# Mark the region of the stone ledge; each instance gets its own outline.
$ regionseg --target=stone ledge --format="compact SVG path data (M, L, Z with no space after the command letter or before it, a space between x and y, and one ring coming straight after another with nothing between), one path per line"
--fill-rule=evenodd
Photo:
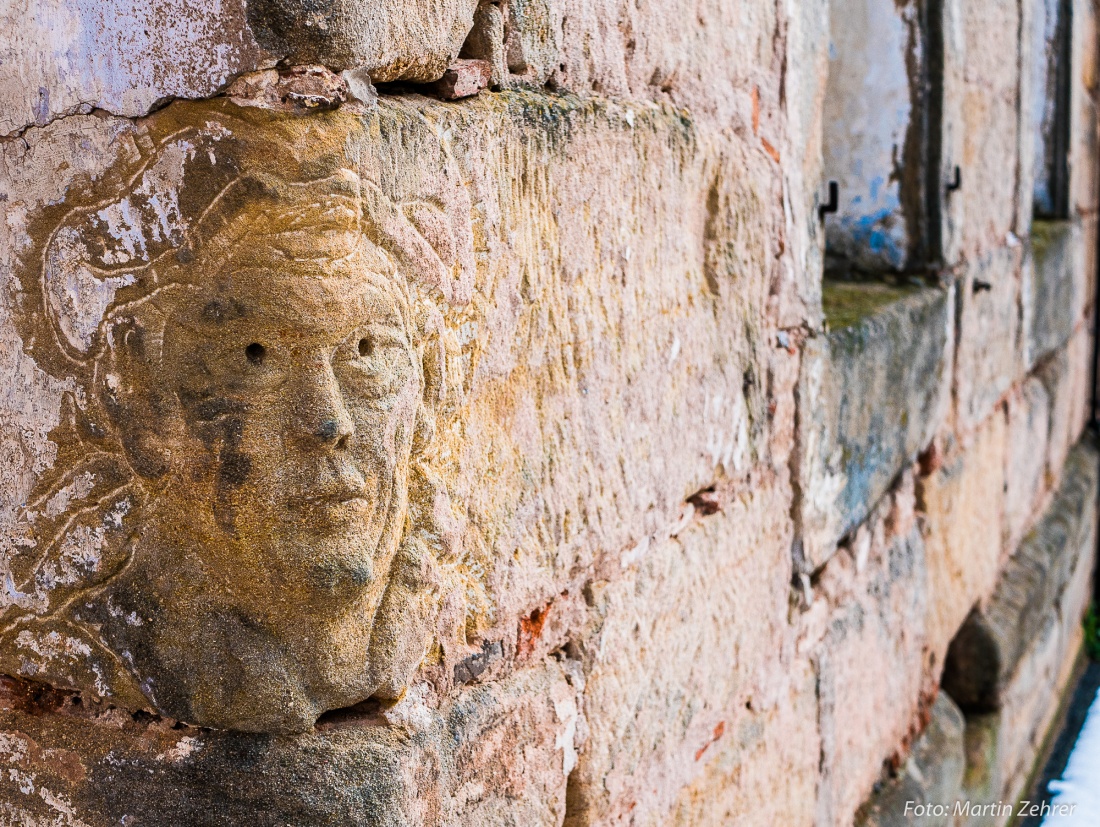
M884 285L827 283L823 289L826 317L837 328L807 343L799 385L802 415L799 441L800 513L806 568L814 570L831 557L840 538L862 522L902 470L931 439L944 414L951 359L953 290L888 288Z
M915 823L944 827L950 824L950 815L931 814L917 817L913 805L944 804L953 803L961 784L966 763L964 751L965 720L961 712L946 693L940 693L932 708L930 723L914 744L911 754L897 777L884 784L860 811L855 822L858 827L891 827Z
M434 710L418 702L416 690L389 712L348 714L302 736L282 737L202 730L114 710L97 713L47 692L35 698L0 698L0 824L79 824L91 827L125 824L135 827L198 827L246 824L259 827L297 825L403 827L426 824L469 825L557 825L563 819L566 778L579 719L575 692L560 665L552 661L500 682L473 687L444 709Z

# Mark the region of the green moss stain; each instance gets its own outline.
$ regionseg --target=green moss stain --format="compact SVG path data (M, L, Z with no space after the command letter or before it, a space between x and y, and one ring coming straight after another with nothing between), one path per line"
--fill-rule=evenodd
M879 283L826 281L823 285L822 303L825 317L832 331L853 327L890 304L915 293L918 288L912 287L897 287Z
M1033 256L1037 262L1044 261L1053 247L1061 244L1065 236L1072 231L1072 223L1067 221L1045 221L1035 220L1032 224L1030 240Z
M1085 635L1085 647L1089 657L1095 661L1100 661L1100 613L1096 604L1094 602L1089 608L1083 622Z

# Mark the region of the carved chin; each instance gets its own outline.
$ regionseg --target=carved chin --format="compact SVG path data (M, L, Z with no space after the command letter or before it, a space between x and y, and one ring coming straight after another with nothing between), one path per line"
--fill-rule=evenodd
M303 557L309 561L303 572L303 577L308 587L312 590L335 596L353 597L359 595L375 581L375 563L368 543L363 537L350 536L339 540L330 539L319 546L315 538L304 551Z

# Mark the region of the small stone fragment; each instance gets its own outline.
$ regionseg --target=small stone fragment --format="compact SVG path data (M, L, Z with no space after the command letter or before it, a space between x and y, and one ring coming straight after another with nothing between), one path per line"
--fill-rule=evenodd
M378 100L378 93L372 82L368 72L363 67L352 70L347 70L341 73L340 77L344 80L347 86L349 99L359 103L369 108L375 106Z
M476 59L459 59L449 67L441 79L431 85L436 94L446 100L456 100L476 95L490 84L492 71L489 61Z
M281 70L268 70L242 75L226 91L227 96L240 106L255 106L300 114L311 111L334 110L349 99L349 83L345 78L332 72L324 66L308 65ZM358 81L356 87L360 94L369 98L369 94ZM356 94L355 98L364 103L368 102Z
M492 661L500 659L503 655L503 648L500 641L489 642L487 641L483 643L481 651L474 653L455 665L454 670L454 679L456 684L464 684L472 682L482 674L488 668Z

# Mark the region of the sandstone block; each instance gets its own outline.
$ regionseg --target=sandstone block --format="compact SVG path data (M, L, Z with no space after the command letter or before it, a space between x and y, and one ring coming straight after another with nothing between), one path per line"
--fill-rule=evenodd
M823 337L809 340L805 346L798 394L802 401L799 440L799 505L806 570L813 570L830 557L841 537L860 524L902 471L930 441L942 423L948 402L953 336L953 290L904 290L864 283L827 283L823 291L826 319L833 329Z
M416 825L558 825L564 816L566 777L571 767L579 719L576 692L560 667L551 662L498 682L472 688L439 709L427 706L423 689L415 688L396 706L360 710L323 722L316 732L288 737L217 732L175 725L147 716L133 717L42 688L8 682L0 699L0 756L8 769L0 780L0 820L7 824L64 823L102 827L122 823L142 827L220 827L235 824L281 827L285 824L412 827Z
M1040 366L1036 374L1046 389L1051 402L1049 449L1047 463L1047 474L1054 484L1059 479L1071 448L1076 442L1081 433L1088 415L1089 384L1091 373L1091 345L1089 331L1083 327L1075 333L1066 346L1055 352Z
M1048 445L1050 434L1051 400L1042 382L1031 376L1007 400L1007 464L1005 474L1005 549L1014 550L1027 529L1031 526L1048 486Z
M681 792L669 818L665 823L679 827L726 827L749 814L757 823L801 827L814 825L814 805L817 770L816 681L809 663L801 659L792 664L789 689L768 712L749 716L739 725L737 738L723 737L708 748L704 773Z
M962 19L965 4L952 0L942 4L942 43L944 51L942 82L941 171L944 181L951 180L955 165L961 168L966 149L966 130L963 118L966 85L965 68L966 41ZM964 257L965 200L960 190L946 195L941 200L941 244L944 261L949 266L956 266Z
M1035 221L1032 226L1030 266L1025 260L1023 292L1025 325L1027 330L1026 363L1031 366L1067 341L1082 318L1085 303L1084 286L1086 281L1081 230L1076 223Z
M1053 154L1052 128L1056 108L1047 105L1052 78L1057 72L1057 23L1059 0L1042 0L1020 5L1021 34L1019 43L1021 127L1018 136L1017 185L1015 227L1028 227L1037 211L1049 214L1046 208L1053 199L1050 158Z
M854 592L846 599L826 598L837 607L831 612L826 633L812 652L817 674L822 779L817 798L817 823L847 825L882 774L886 763L897 760L920 716L923 691L927 689L924 626L929 598L924 543L915 529L910 534L874 543L866 561L838 556L827 564L823 578L836 578L835 568L843 564L856 567ZM867 663L892 663L890 670L867 669ZM820 587L826 594L831 587L823 582Z
M513 79L541 87L558 67L565 11L564 4L547 0L510 0L507 4L507 17L503 47L508 70Z
M929 589L928 618L926 625L928 645L937 669L942 662L950 642L976 602L992 593L1002 561L1002 528L1004 516L1004 481L1006 449L1006 426L1004 414L998 411L983 424L965 449L957 445L947 450L940 469L917 482L918 509L924 513L924 530Z
M1077 614L1070 623L1052 615L1047 618L1004 693L1002 708L992 713L968 713L966 733L967 770L960 798L972 806L957 822L963 827L998 827L1005 822L990 805L1006 801L1016 801L1028 793L1027 785L1059 707L1059 698L1068 685L1081 644L1080 618ZM1092 580L1087 574L1083 579L1087 586Z
M814 43L814 50L827 48L827 21L822 14L824 6L816 1L788 11L764 0L731 5L717 0L696 0L683 9L663 3L622 3L616 0L514 0L506 3L525 61L538 73L551 69L547 82L551 88L637 100L667 101L689 109L698 117L748 129L763 151L762 138L777 152L784 137L780 114L780 85L773 61L780 59L773 35L789 18L800 17L799 26L816 28L812 37L800 40L801 44ZM825 56L825 51L799 54L818 66ZM759 103L757 126L753 128L754 93Z
M959 316L955 382L956 410L956 427L964 433L976 427L992 413L994 408L1022 374L1024 349L1019 310L1021 279L1022 245L1011 238L1010 243L1002 245L968 265L966 275L958 284Z
M1072 0L1072 16L1073 24L1071 58L1069 147L1070 189L1069 197L1070 215L1089 214L1098 209L1098 169L1091 159L1095 159L1100 148L1097 131L1098 114L1094 95L1100 75L1100 68L1093 45L1096 41L1098 30L1097 10L1086 0Z
M1096 284L1098 260L1098 235L1100 235L1100 215L1094 214L1087 214L1080 217L1079 222L1081 236L1082 254L1082 270L1075 275L1080 286L1077 288L1082 295L1083 306L1086 311L1086 316L1096 293Z
M0 658L8 671L204 725L261 731L300 732L325 710L397 695L420 673L442 695L452 690L456 665L495 642L512 659L520 619L572 587L579 571L634 550L678 521L684 499L720 479L743 482L768 452L763 317L777 259L762 194L777 184L769 164L696 132L680 112L510 93L456 107L420 98L392 100L369 111L274 112L225 100L171 105L138 124L92 118L33 131L25 148L9 144L3 308L4 414L18 426L4 429L3 559L18 594L2 606L8 620ZM326 450L348 461L333 479L324 471ZM340 355L329 372L302 349ZM284 257L320 268L311 275L280 264Z
M282 56L291 64L323 64L336 71L356 67L368 68L375 82L399 80L430 81L437 79L457 56L472 23L477 0L446 0L442 2L383 5L367 3L362 0L323 0L317 3L298 0L252 0L248 4L248 20L256 39L268 52Z
M441 97L446 100L457 100L475 95L488 86L491 78L491 66L487 61L466 59L461 59L450 65L442 78L434 83L432 88Z
M956 11L961 50L953 52L956 59L961 61L955 86L946 90L946 94L955 96L957 123L960 131L958 155L953 161L963 169L964 183L962 189L951 196L955 220L959 229L959 251L972 261L1003 244L1007 233L1024 231L1015 226L1017 182L1015 174L1020 116L1017 111L1020 78L1019 49L1019 6L1014 4L959 2Z
M118 115L142 116L158 103L173 98L211 97L240 73L270 68L280 59L290 64L320 64L336 71L356 67L366 68L375 81L434 81L457 56L472 22L477 0L459 0L381 5L357 0L326 0L317 4L292 0L221 0L203 5L176 0L131 0L115 3L48 1L9 3L0 15L0 134L8 134L70 113L101 108Z
M1081 618L1091 597L1096 535L1095 499L1096 493L1096 450L1089 445L1078 445L1066 463L1062 487L1037 526L1005 568L993 599L969 618L950 649L943 687L955 686L955 692L975 705L968 709L966 735L967 769L961 798L974 806L958 823L967 827L994 827L1004 821L993 811L979 807L1017 799L1023 794L1046 738L1082 644Z
M954 824L951 809L945 816L937 810L929 814L917 813L916 806L945 804L952 808L961 789L966 763L964 744L965 721L962 713L947 694L941 693L936 698L928 725L915 742L911 753L897 777L888 781L863 807L855 822L858 827L901 827L915 822L946 827Z
M646 825L666 824L674 808L695 813L686 789L712 789L718 778L741 771L762 776L745 779L745 787L727 792L730 798L762 796L757 784L790 766L797 774L790 781L804 791L812 788L810 764L781 744L795 732L808 735L814 721L806 685L787 674L787 586L790 576L790 524L775 511L783 491L767 484L706 517L697 509L691 523L673 538L651 545L622 579L590 586L591 627L579 635L587 677L583 701L589 732L570 783L571 825L612 823L624 817ZM780 709L793 699L794 709Z

